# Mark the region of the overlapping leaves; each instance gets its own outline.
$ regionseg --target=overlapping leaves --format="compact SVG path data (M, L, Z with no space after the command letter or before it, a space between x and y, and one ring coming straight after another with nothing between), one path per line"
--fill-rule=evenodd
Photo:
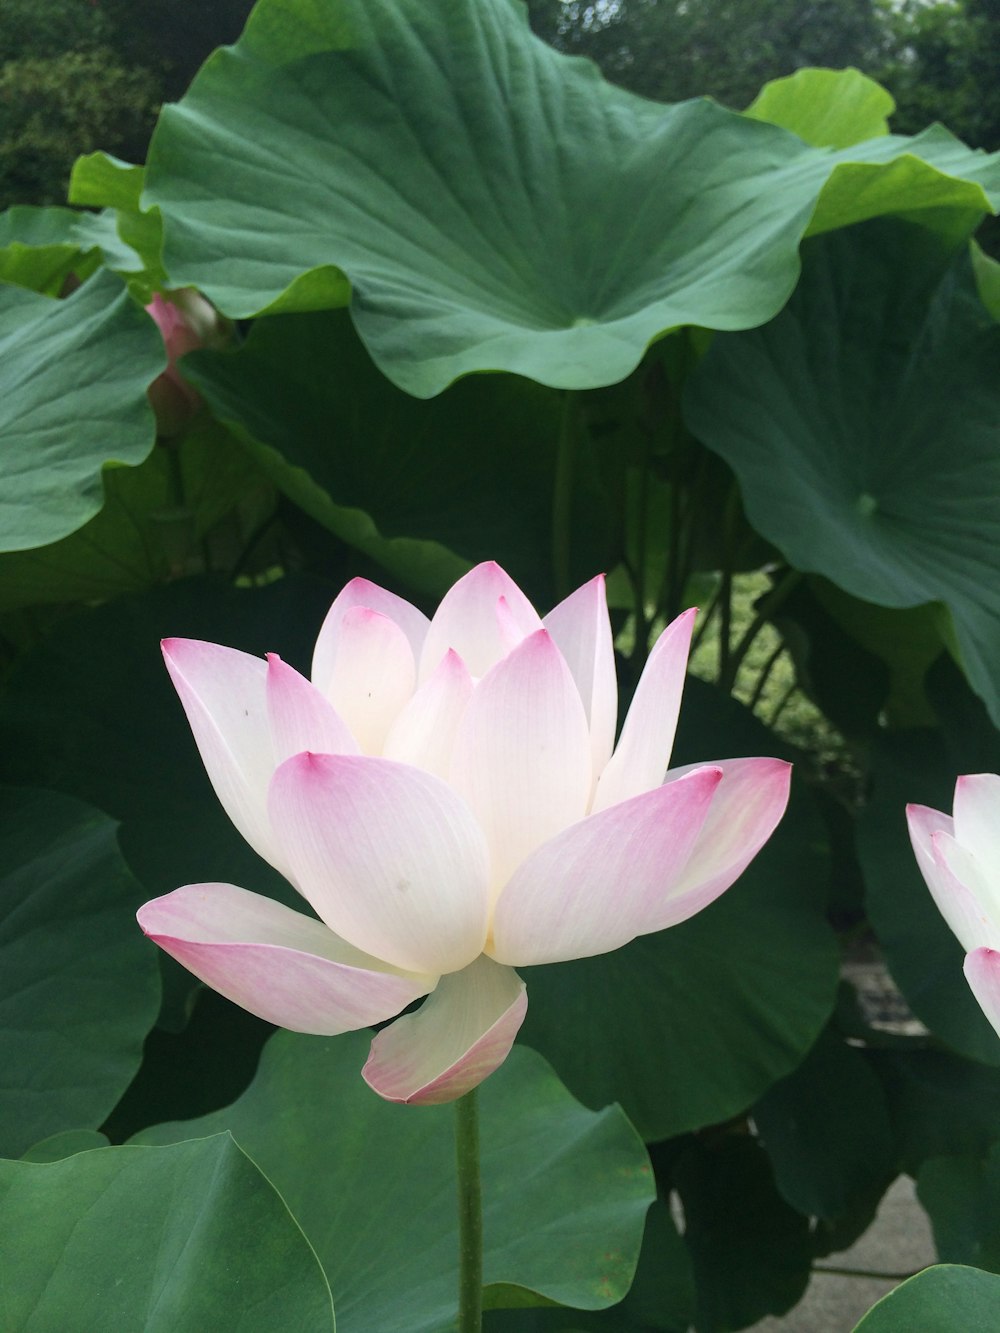
M373 1096L358 1075L369 1041L363 1032L327 1040L280 1032L268 1043L256 1081L233 1106L195 1122L153 1127L138 1137L142 1143L166 1143L228 1128L277 1187L316 1248L333 1288L340 1332L417 1333L450 1327L454 1309L454 1257L457 1252L452 1114L449 1106L413 1109L390 1105ZM518 1050L482 1088L485 1281L489 1303L510 1304L512 1286L561 1303L592 1309L611 1305L626 1292L637 1260L645 1214L652 1197L651 1171L643 1147L617 1107L594 1113L576 1104L540 1058Z
M951 612L965 673L996 719L1000 718L1000 435L1000 387L996 373L1000 331L978 298L967 255L949 251L933 233L912 224L882 222L811 243L799 289L780 316L762 329L718 339L688 387L684 412L693 431L735 469L750 521L799 569L820 573L857 598L889 607L911 607L940 600Z
M703 100L668 107L645 101L603 82L593 65L561 56L532 37L521 8L501 0L261 0L240 42L213 55L180 105L166 109L151 146L145 203L161 206L165 229L165 263L174 285L199 285L229 316L346 304L376 364L405 391L426 398L472 370L508 370L560 388L613 384L634 369L651 339L681 324L733 330L756 325L776 314L796 283L799 241L808 226L826 230L890 211L958 209L965 218L988 211L1000 183L1000 161L972 153L942 130L911 140L886 135L839 151L811 148L783 129L736 114Z

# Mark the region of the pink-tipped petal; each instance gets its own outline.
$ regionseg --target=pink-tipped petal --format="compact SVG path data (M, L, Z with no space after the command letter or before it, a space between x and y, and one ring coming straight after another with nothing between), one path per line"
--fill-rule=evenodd
M516 966L565 961L613 951L640 935L657 931L674 923L674 894L723 775L719 767L705 767L578 823L539 848L511 879L497 902L488 953L498 961Z
M359 576L350 581L333 602L320 630L315 646L311 672L312 681L323 693L328 693L338 653L341 624L347 611L355 607L367 608L385 616L397 625L410 643L415 662L419 659L429 622L426 616L404 599Z
M162 645L165 663L183 706L209 778L229 818L255 851L282 873L287 873L286 864L271 829L267 813L267 793L275 762L266 697L266 662L234 649L196 640L166 639Z
M590 740L579 694L565 661L545 630L534 632L480 681L467 707L456 738L450 782L468 802L485 832L491 855L493 891L497 893L520 863L546 840L583 817L591 788Z
M411 975L385 965L346 944L320 923L273 901L229 884L192 884L146 903L136 915L145 934L207 985L245 1009L278 1026L317 1035L333 1035L361 1028L391 1017L434 987L436 977Z
M275 766L290 756L307 750L320 753L358 753L358 745L346 724L318 689L275 654L267 654L266 698L273 743Z
M448 778L454 744L460 722L473 692L473 681L461 658L450 649L429 679L417 691L391 727L383 748L383 757L417 766L444 779Z
M463 659L473 677L481 677L510 651L517 641L541 628L541 621L531 604L514 582L495 562L486 562L475 567L451 588L441 602L430 624L420 660L420 681L426 681L450 647ZM501 598L505 605L497 610Z
M981 1008L1000 1037L1000 951L987 947L980 947L967 954L964 965L964 972L971 989Z
M525 985L514 971L482 956L462 971L442 977L435 991L416 1013L404 1016L375 1036L362 1076L372 1089L388 1101L410 1104L437 1104L455 1100L478 1085L506 1059L528 1007Z
M961 776L957 779L953 807L955 837L978 861L985 876L997 885L996 893L1000 898L1000 776L988 773Z
M942 905L942 900L947 898L951 890L951 875L939 864L934 852L933 837L936 832L943 831L953 835L954 827L952 817L927 806L911 803L906 806L906 817L910 839L918 867L939 908L948 921L948 914Z
M691 637L696 611L692 609L683 613L667 626L653 647L642 673L613 755L600 775L592 807L596 813L662 784L668 768L682 696Z
M370 755L380 754L387 734L395 719L412 697L416 681L416 666L409 640L396 623L381 613L361 607L347 609L341 621L337 653L327 694L333 706L348 725L363 752Z
M996 892L983 875L977 859L949 832L941 828L932 835L931 843L935 874L927 882L936 903L950 928L967 952L983 946L1000 948L1000 917Z
M605 579L601 574L565 599L544 618L544 625L563 654L579 690L590 729L594 782L607 765L613 751L617 718L617 684L612 632L606 598Z
M785 812L790 790L791 764L772 758L738 758L711 762L722 772L722 778L691 855L676 885L672 903L673 918L669 924L677 924L700 911L734 883L770 837ZM668 773L666 786L702 766L692 765Z
M468 808L450 787L435 776L408 765L364 757L303 754L289 759L276 771L271 787L269 807L273 824L303 894L330 928L358 948L408 971L437 974L460 970L481 952L487 931L488 895L488 855L484 838Z

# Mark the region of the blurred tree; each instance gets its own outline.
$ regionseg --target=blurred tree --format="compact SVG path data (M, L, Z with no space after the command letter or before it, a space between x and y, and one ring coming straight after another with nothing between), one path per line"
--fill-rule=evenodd
M994 150L1000 147L1000 0L967 0L963 3L920 3L908 0L902 7L885 6L884 19L889 35L887 57L875 75L890 88L898 104L893 126L910 134L938 119L971 146Z
M108 17L98 4L85 0L3 0L0 22L0 66L16 59L53 57L68 51L91 49L109 45L112 33Z
M660 0L527 0L534 31L561 50L594 58L608 78L643 95L671 102L706 93L733 107L747 106L764 82L809 65L868 67L880 58L885 38L884 26L870 0Z
M253 5L253 0L138 0L92 0L115 32L114 45L124 61L155 69L162 79L163 100L174 100L182 96L198 68L216 47L236 41Z
M109 49L96 47L48 57L11 60L0 66L0 209L16 203L64 203L70 171L77 155L99 148L127 157L142 157L159 103L157 80L149 70L124 68Z

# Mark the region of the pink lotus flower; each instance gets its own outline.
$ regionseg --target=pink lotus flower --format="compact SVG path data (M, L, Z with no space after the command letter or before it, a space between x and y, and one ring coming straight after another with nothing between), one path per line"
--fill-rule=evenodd
M990 774L960 776L956 784L952 817L923 805L909 804L906 811L910 836L918 865L941 913L966 952L964 970L967 981L987 1017L1000 1036L1000 776Z
M210 303L192 289L182 289L168 295L156 293L146 309L156 323L163 338L168 358L167 368L151 385L148 392L157 420L157 430L160 437L169 438L178 434L196 414L202 403L201 395L182 376L177 365L178 360L189 352L205 346L217 346L224 338L222 321Z
M164 655L215 790L234 824L260 855L289 879L318 915L319 921L230 884L192 884L144 905L137 917L150 938L222 994L273 1024L299 1031L330 1035L382 1022L424 995L425 1004L375 1035L363 1075L372 1088L390 1101L424 1103L451 1101L479 1083L506 1058L526 1011L526 988L514 968L598 955L687 919L719 896L739 875L775 828L788 800L789 765L771 758L733 759L667 772L681 696L694 612L686 612L665 629L650 655L617 744L615 663L603 578L593 579L541 620L522 592L496 564L480 564L450 589L431 621L406 601L359 577L336 598L318 635L310 683L272 653L266 662L229 648L190 640L166 640Z

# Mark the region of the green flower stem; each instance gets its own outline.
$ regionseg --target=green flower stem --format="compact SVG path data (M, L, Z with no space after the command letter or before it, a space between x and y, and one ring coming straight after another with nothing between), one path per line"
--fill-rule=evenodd
M457 1165L460 1267L458 1333L481 1333L482 1325L483 1250L482 1237L482 1211L477 1090L473 1089L455 1102L456 1161Z
M575 395L567 389L564 394L557 441L556 471L554 483L552 527L553 567L557 598L562 598L570 592L571 542L574 477L576 458L576 430L577 426Z

